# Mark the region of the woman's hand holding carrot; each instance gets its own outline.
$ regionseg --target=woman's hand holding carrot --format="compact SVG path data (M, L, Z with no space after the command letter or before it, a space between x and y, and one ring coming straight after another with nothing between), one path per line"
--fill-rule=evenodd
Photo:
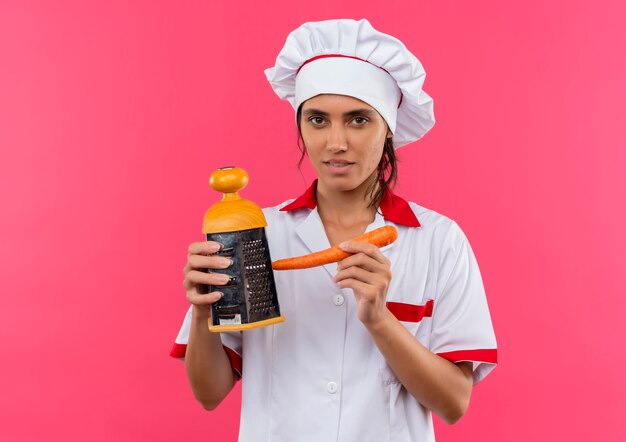
M273 270L288 270L308 268L327 264L340 261L352 253L337 246L334 246L327 249L306 255L296 257L277 260L272 263ZM398 235L395 227L391 226L383 226L352 239L351 242L364 242L379 247L383 247L392 243L396 240Z
M383 319L386 308L386 295L391 278L390 261L380 252L379 247L383 247L395 241L398 235L395 226L384 226L359 236L340 245L307 255L275 261L271 264L274 270L287 270L308 268L339 261L338 272L333 280L342 288L352 288L358 304L358 317L368 328Z
M341 261L338 265L337 273L333 280L342 288L349 288L353 290L357 305L357 317L367 328L374 327L385 319L387 291L392 277L390 262L375 245L356 241L348 241L339 246L351 255Z

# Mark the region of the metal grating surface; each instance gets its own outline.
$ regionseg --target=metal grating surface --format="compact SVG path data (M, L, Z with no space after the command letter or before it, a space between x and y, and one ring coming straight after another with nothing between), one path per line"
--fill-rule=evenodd
M242 244L242 251L244 258L244 268L246 280L246 288L248 292L249 310L250 314L265 316L270 314L274 311L273 306L273 296L269 274L272 270L267 266L267 258L268 254L261 239L256 240L247 241Z

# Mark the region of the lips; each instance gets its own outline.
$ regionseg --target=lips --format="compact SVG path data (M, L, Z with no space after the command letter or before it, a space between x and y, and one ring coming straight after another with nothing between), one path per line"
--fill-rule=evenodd
M344 160L327 160L329 161L324 161L325 164L336 167L342 167L354 164L353 162L349 162Z
M323 162L327 168L329 172L335 175L342 175L347 174L351 170L351 166L356 163L343 160L336 160L328 160Z

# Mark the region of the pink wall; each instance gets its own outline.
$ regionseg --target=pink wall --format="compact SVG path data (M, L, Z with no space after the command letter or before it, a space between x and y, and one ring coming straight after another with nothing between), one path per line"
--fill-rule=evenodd
M626 184L626 38L623 1L543 1L361 2L250 2L4 1L0 2L0 291L1 295L0 436L1 440L106 441L205 441L210 433L223 442L237 439L239 390L217 411L208 415L192 398L181 363L167 356L187 305L181 283L187 243L201 239L200 224L204 211L218 196L208 188L208 175L217 167L234 164L248 169L253 181L243 195L265 206L295 196L305 186L295 167L298 158L292 108L277 99L263 76L263 69L271 66L288 32L304 22L337 17L368 18L375 27L398 37L422 59L427 71L426 90L435 98L437 125L424 140L402 149L399 194L456 219L467 234L481 266L500 347L500 367L475 389L468 415L454 427L438 424L439 441L625 440L626 386L622 319L626 314L624 257Z

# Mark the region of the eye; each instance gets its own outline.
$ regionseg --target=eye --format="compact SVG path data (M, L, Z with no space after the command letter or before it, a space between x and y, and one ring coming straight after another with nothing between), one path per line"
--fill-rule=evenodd
M313 125L318 126L324 123L324 118L319 116L312 116L314 117L310 117L308 121L312 123Z
M368 121L366 118L362 117L356 117L351 121L355 122L357 126L364 126Z

